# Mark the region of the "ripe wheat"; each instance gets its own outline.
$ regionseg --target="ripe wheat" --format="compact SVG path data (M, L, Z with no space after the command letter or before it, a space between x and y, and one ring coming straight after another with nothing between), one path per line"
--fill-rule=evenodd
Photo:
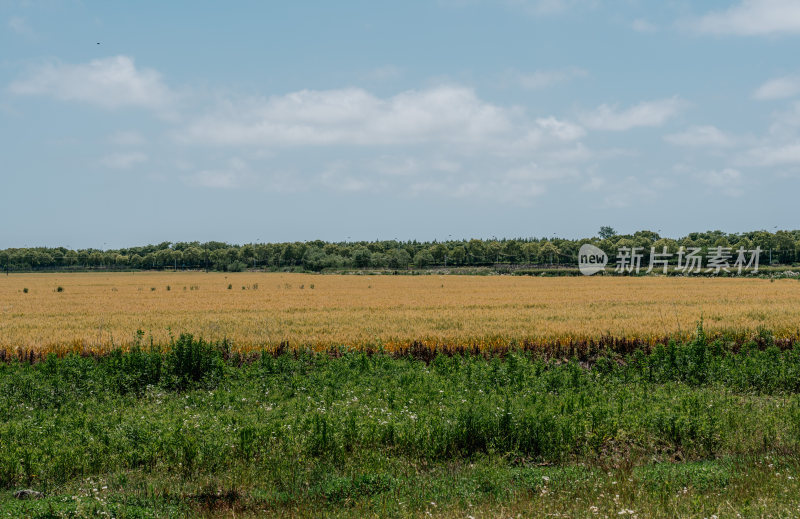
M100 352L133 344L136 330L145 331L145 340L161 346L184 331L209 340L229 339L237 349L245 351L277 348L281 343L320 350L339 347L383 348L398 351L413 344L427 348L465 347L491 350L515 344L564 344L610 336L646 344L691 334L701 318L708 333L726 333L741 337L765 327L779 337L797 337L800 324L800 283L792 280L681 278L642 277L548 278L501 276L326 276L301 274L164 272L156 273L20 274L0 277L0 350L49 352L82 351Z

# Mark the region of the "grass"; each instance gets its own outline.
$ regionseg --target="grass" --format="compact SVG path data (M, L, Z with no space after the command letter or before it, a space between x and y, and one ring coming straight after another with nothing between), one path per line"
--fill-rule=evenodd
M429 360L341 350L334 356L299 352L243 356L228 344L206 342L183 334L167 348L140 347L99 357L70 355L31 364L16 361L0 365L0 517L78 517L107 515L119 517L255 516L407 517L432 515L448 517L542 516L555 513L571 517L604 516L796 516L800 510L800 346L782 350L764 341L739 347L708 339L701 327L693 340L626 355L599 355L587 360L546 358L529 352L513 352L501 358L469 355L438 355ZM21 487L42 491L45 499L20 502L11 495Z

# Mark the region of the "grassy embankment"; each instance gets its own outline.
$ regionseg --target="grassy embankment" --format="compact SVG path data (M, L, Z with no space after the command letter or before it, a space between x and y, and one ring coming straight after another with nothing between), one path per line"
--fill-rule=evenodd
M542 516L556 512L568 516L796 516L800 510L800 346L785 351L772 346L766 333L762 347L747 343L735 354L724 341L708 342L702 332L693 340L623 357L599 357L587 362L543 359L531 353L512 353L504 357L438 356L431 361L349 352L336 357L298 353L242 359L224 349L182 336L166 353L136 350L99 357L67 356L33 364L11 362L0 367L0 516L56 517L113 515L117 517L271 515L288 516L395 517L435 515L446 517ZM42 500L15 500L12 493L24 487L44 493Z

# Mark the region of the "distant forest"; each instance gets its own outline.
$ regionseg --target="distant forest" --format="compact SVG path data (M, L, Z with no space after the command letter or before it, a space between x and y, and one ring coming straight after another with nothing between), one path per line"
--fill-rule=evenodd
M750 250L760 246L762 265L794 265L800 263L800 230L768 232L760 231L730 234L719 231L695 232L679 239L664 238L651 231L639 231L629 235L617 234L611 227L603 227L596 237L575 240L556 238L475 239L424 242L387 240L383 241L327 242L318 240L305 242L232 244L221 242L165 242L157 244L109 250L88 249L72 250L62 247L11 248L0 250L0 267L4 272L40 270L129 270L202 269L233 272L254 269L315 272L357 269L386 269L395 270L468 267L545 268L576 267L579 247L590 242L605 251L612 263L620 247L641 247L647 263L652 246L658 253L665 247L674 254L680 248L701 247L704 253L718 247L729 247L734 251L741 247Z

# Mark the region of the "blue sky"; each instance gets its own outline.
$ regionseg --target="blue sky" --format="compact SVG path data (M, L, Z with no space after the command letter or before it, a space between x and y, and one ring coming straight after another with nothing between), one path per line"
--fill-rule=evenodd
M389 2L101 2L0 0L0 247L40 246L117 247L165 241L216 240L240 243L256 241L412 239L594 235L602 224L626 233L646 228L671 237L706 229L737 231L796 227L800 179L800 2L793 0L664 1L548 0Z

